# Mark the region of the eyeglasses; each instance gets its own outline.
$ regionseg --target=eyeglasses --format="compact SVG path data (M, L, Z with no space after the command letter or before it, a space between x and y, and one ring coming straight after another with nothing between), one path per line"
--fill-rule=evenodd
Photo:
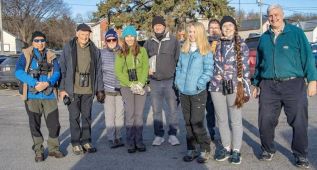
M33 42L39 43L39 42L43 43L47 41L44 39L34 39Z
M116 42L118 40L114 39L108 39L105 41L110 42Z

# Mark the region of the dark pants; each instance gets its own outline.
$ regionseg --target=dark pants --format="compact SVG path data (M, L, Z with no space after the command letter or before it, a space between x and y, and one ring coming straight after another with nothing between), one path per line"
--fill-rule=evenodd
M308 122L308 104L306 88L305 82L303 78L297 78L292 80L284 81L280 82L272 80L264 80L260 83L260 87L261 91L259 101L259 119L258 121L259 125L260 137L262 145L262 149L270 153L275 153L276 151L273 141L274 141L275 128L278 123L278 119L280 115L281 109L283 107L286 115L288 124L292 127L293 131L293 137L291 147L294 154L298 156L305 157L307 156L308 138L307 134Z
M28 115L29 121L29 125L33 141L33 145L32 149L36 152L44 153L44 149L43 144L44 140L40 129L41 127L41 118L43 114L44 114L46 125L48 129L49 135L49 137L47 143L49 152L53 152L54 151L59 150L59 142L58 138L60 131L59 114L57 106L57 102L54 98L54 100L29 100L25 101L25 107Z
M207 92L207 96L206 109L207 112L206 117L207 125L208 129L211 139L214 139L215 133L215 114L214 105L211 97L211 93L209 92ZM209 86L208 84L207 87Z
M204 151L210 152L210 139L207 135L207 132L204 125L205 112L205 108L206 100L207 96L206 91L202 91L202 92L196 95L188 95L180 94L180 99L183 113L185 122L185 125L187 133L186 140L187 138L187 149L190 150L195 150L195 144L199 144L203 152Z
M178 105L176 92L173 84L174 80L173 79L157 81L157 80L151 79L150 81L150 85L151 91L150 93L153 112L154 126L154 132L155 136L163 137L164 135L163 120L162 110L164 101L165 101L167 105L167 109L165 112L165 114L169 127L168 135L175 135L176 137L178 127L178 123L177 108Z
M91 141L91 125L92 121L91 116L91 112L93 99L93 95L89 94L74 94L73 99L70 105L68 105L69 115L70 126L71 138L71 142L73 146L76 146L82 144L90 143ZM80 123L81 122L82 127L81 125L80 127ZM81 116L81 121L80 122L80 119Z

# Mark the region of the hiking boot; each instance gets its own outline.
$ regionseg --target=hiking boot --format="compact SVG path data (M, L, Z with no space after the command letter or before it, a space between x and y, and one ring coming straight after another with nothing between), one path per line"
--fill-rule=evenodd
M110 144L110 148L116 148L124 146L124 142L123 144L120 139L116 139L113 141L110 140L109 142Z
M135 153L136 151L136 146L135 145L132 145L128 146L128 150L127 148L128 153Z
M295 155L295 164L297 167L305 169L309 169L309 160L308 162L307 158L298 156Z
M145 152L146 150L146 148L144 144L142 142L141 144L137 144L136 146L136 150L140 152Z
M227 160L230 156L230 151L228 151L224 148L220 149L222 150L216 151L214 158L216 161L223 161Z
M78 145L74 146L73 146L72 150L75 155L80 155L84 153L83 150L82 146Z
M49 151L48 156L51 156L57 158L63 158L64 156L64 155L61 151L57 150L55 151L50 152Z
M197 158L197 162L200 163L206 163L211 157L211 156L210 152L204 151L206 152L201 152L199 157Z
M169 137L168 141L172 146L179 145L180 145L180 143L176 136L174 135L169 135Z
M40 162L44 161L44 154L42 152L38 152L36 153L35 154L35 162Z
M153 141L152 145L155 146L159 146L166 140L163 138L158 136L157 135Z
M200 155L200 153L196 150L188 150L187 153L183 158L184 161L187 162L191 162L192 161Z
M274 155L273 153L270 153L266 151L263 151L261 155L260 156L259 160L264 161L271 161Z
M89 153L93 153L97 152L97 149L96 148L91 145L93 144L87 143L82 146L84 151Z
M236 164L240 164L241 162L241 158L242 160L241 155L238 151L234 150L231 155L231 157L229 161L231 162L229 163Z

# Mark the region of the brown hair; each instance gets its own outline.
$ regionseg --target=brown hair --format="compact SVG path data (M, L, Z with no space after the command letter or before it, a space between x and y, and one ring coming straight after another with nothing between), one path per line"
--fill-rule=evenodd
M138 53L139 55L140 49L140 48L136 40L136 37L133 45L134 46L129 47L127 43L124 41L120 51L120 56L124 56L125 57L130 53L130 49L131 49L131 53L132 53L134 57L137 57Z
M241 108L245 102L244 89L242 80L243 76L243 66L241 50L241 39L239 35L238 34L238 30L236 26L235 25L234 42L235 44L234 49L236 53L237 59L236 57L237 65L237 76L238 80L237 85L237 90L236 97L234 105L238 106L237 107L237 108ZM240 80L242 81L239 81Z

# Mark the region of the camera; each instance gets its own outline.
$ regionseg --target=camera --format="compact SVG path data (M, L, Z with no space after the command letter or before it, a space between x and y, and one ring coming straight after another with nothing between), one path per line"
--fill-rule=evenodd
M40 75L40 71L38 70L32 70L31 69L30 74L34 79L39 79Z
M71 103L71 101L70 97L65 95L63 99L64 106L65 105L70 105Z
M38 69L40 72L40 74L44 74L47 75L49 71L50 72L52 69L52 64L48 63L45 61L40 61L42 62L38 62Z
M128 73L129 81L138 81L136 69L128 69Z
M89 73L80 73L79 79L79 83L80 87L88 87L89 85Z
M223 92L222 90L223 95L233 94L234 91L233 86L233 81L231 80L222 80L222 84Z

